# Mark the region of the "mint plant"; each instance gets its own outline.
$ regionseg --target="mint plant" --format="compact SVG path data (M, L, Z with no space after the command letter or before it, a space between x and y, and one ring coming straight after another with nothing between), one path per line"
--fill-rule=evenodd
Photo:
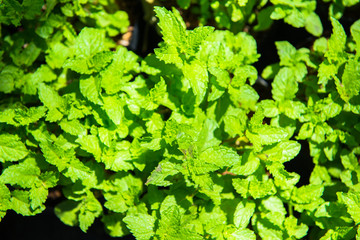
M315 36L321 36L323 29L322 23L317 13L315 12L317 3L315 0L310 1L306 0L296 1L260 0L262 1L252 0L241 1L229 0L224 1L218 0L206 0L198 1L178 0L177 3L182 8L187 9L191 6L191 2L196 3L199 7L190 8L195 13L200 14L200 22L205 25L208 21L215 20L218 27L228 29L234 32L241 32L247 24L250 28L256 31L260 31L268 29L272 24L274 20L282 20L294 27L299 28L304 27L310 33ZM337 2L332 4L329 8L329 12L330 12L339 19L345 7L355 5L355 1L345 2L345 5Z
M357 84L357 70L353 69L358 53L351 52L355 49L346 47L347 43L347 37L341 24L332 17L333 33L329 39L319 38L314 44L315 53L304 49L297 50L287 42L277 42L280 59L280 63L265 69L263 73L264 78L275 74L273 84L273 100L266 100L266 108L277 113L282 112L288 118L297 120L296 124L299 130L295 139L307 140L310 147L310 154L315 165L310 177L310 185L314 191L322 191L322 197L317 200L313 199L310 205L304 206L294 205L294 209L302 213L304 218L312 218L316 226L326 234L320 239L326 239L331 237L350 239L355 235L356 230L353 226L353 221L357 224L356 215L353 211L357 204L355 199L358 194L354 183L348 169L356 169L359 164L356 156L359 143L359 133L354 126L358 122L357 101L359 91ZM357 34L359 21L356 21L351 27L351 39L348 43L350 46L359 42ZM286 87L289 100L278 99L276 89L280 89ZM300 62L296 68L292 68L294 59ZM333 211L341 205L345 207L342 211ZM316 238L320 237L321 233L313 233ZM352 126L343 123L354 121ZM307 69L313 69L310 74L304 66L307 65ZM340 228L345 231L339 233ZM276 69L276 74L271 70ZM322 185L325 190L320 190ZM342 64L342 70L338 69ZM270 113L267 117L273 117Z
M234 32L241 32L245 27L258 32L269 29L274 20L282 20L286 23L296 28L305 28L307 32L317 37L321 36L323 32L323 24L317 12L317 5L326 3L329 15L337 19L341 18L346 8L351 7L360 2L358 0L340 1L323 0L323 2L312 0L287 1L277 0L244 0L240 1L232 0L199 0L195 1L185 0L176 0L177 3L180 8L189 9L195 14L199 14L200 23L204 25L215 20L217 27L228 29Z
M49 191L60 191L63 200L55 207L55 213L65 225L79 226L85 233L96 219L100 218L108 234L115 237L131 234L137 239L356 239L360 237L359 222L360 201L359 184L359 90L360 19L352 24L348 36L338 20L331 18L332 32L329 38L319 37L310 48L297 48L287 41L275 42L280 61L266 67L260 75L271 82L272 99L262 99L254 87L260 76L254 65L260 59L256 39L250 34L233 29L219 30L209 26L200 26L188 31L180 12L159 7L154 8L163 40L151 55L141 58L117 43L116 39L125 32L129 24L127 16L113 1L45 1L9 1L0 6L2 27L0 77L0 159L2 171L0 177L0 221L10 210L27 217L45 211ZM272 17L306 29L315 36L322 35L314 12L316 1L269 1ZM305 140L308 144L314 165L308 184L299 185L300 175L287 169L287 163L296 161ZM228 7L235 9L240 5L253 16L256 1L228 1ZM178 5L190 9L192 1L178 1ZM260 1L258 6L265 7L266 1Z

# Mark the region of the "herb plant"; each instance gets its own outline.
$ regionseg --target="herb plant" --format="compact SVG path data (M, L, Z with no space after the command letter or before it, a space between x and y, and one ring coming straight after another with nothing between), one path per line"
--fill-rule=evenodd
M338 20L331 14L332 32L330 38L318 37L311 48L297 48L287 41L275 42L280 61L266 67L260 74L254 66L259 59L256 40L249 33L233 30L218 30L207 25L188 30L180 12L174 8L154 7L163 40L153 53L142 58L115 42L126 31L129 24L128 15L118 8L115 1L44 1L30 0L19 1L9 0L1 4L0 123L0 221L10 209L24 216L35 215L45 210L49 191L60 191L64 199L55 207L55 213L66 225L79 226L85 233L97 218L101 219L107 232L113 237L131 234L138 239L360 239L360 167L359 169L360 141L360 19L353 23L348 34ZM304 27L315 36L322 35L322 26L314 12L317 1L271 1L272 19L282 19L295 27ZM308 144L314 166L307 184L299 185L300 174L287 170L286 164L298 156L304 142ZM254 89L260 75L271 83L272 98L260 100L261 94ZM244 14L253 14L255 3L264 8L267 1L228 1L227 6L232 8L252 6ZM191 8L192 1L179 1L180 7ZM355 5L355 1L342 1L343 6ZM303 25L293 16L304 16ZM341 3L336 0L331 6Z
M294 27L299 28L304 27L307 31L315 36L321 36L323 29L322 23L318 15L315 11L316 9L317 1L313 0L286 1L278 0L199 0L195 1L185 0L176 0L179 6L186 9L190 7L190 3L192 2L197 5L192 11L200 15L200 23L205 24L209 21L214 20L218 27L229 29L234 32L238 32L242 30L246 24L253 26L253 30L258 31L266 30L270 27L274 20L282 20ZM339 18L344 10L345 6L341 3L336 2L329 7L329 11ZM356 1L345 2L346 6L350 6L354 5Z

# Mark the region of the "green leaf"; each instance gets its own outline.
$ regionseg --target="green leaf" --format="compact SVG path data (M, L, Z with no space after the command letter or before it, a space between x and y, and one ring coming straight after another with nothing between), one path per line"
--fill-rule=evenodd
M256 238L256 236L254 232L246 228L244 229L239 229L235 230L230 236L232 236L226 239L237 240L255 240Z
M352 192L344 193L338 192L337 194L339 199L340 199L345 203L348 210L349 215L350 214L356 225L360 223L360 196L358 192Z
M257 221L256 222L256 227L259 235L261 239L268 240L279 240L283 239L283 234L280 228L273 223L272 221L276 221L280 217L276 214L269 213L270 216L269 217L265 216L265 217L260 219Z
M356 60L352 58L349 60L345 66L345 68L342 79L342 83L346 93L346 96L342 95L341 92L339 92L342 98L346 101L347 101L353 97L359 95L360 89L360 63Z
M202 42L207 39L210 34L214 31L214 28L213 27L205 26L203 27L198 27L193 30L189 31L186 31L187 35L186 38L186 42L182 47L183 51L190 54L195 55L195 53L197 53Z
M38 178L40 174L40 170L36 165L35 161L26 160L25 161L15 165L12 165L6 168L2 173L0 177L0 181L4 183L14 185L18 185L23 188L32 188L39 180Z
M20 190L15 190L11 192L11 207L15 212L24 216L31 216L36 214L36 212L33 212L30 207L29 192Z
M65 171L63 172L64 176L68 177L69 178L74 182L76 182L76 180L83 180L83 184L86 185L86 183L96 182L95 177L96 179L94 172L91 171L90 168L85 165L80 160L76 158L72 158L69 163Z
M155 219L154 217L147 214L142 213L139 213L135 214L127 214L127 215L123 220L127 225L127 226L136 238L136 239L143 240L149 240L150 238L154 236Z
M161 132L164 128L165 123L162 119L162 117L160 114L154 113L153 114L149 120L149 121L146 122L147 131L155 136ZM153 139L156 140L156 138Z
M103 101L101 95L100 81L92 76L87 76L89 77L81 77L79 83L80 91L84 97L93 103L99 105L103 105Z
M277 41L275 43L279 57L280 57L280 66L291 66L295 59L296 52L296 48L287 41Z
M41 49L34 43L36 42L31 42L23 48L21 45L17 48L10 52L10 56L13 60L14 64L20 67L27 67L32 65L39 56L41 52Z
M344 149L341 153L340 158L341 158L341 162L345 169L356 170L358 167L358 160L356 156L353 152L349 152L345 150Z
M183 65L183 60L180 56L178 48L176 46L168 45L159 45L162 47L154 49L155 54L158 59L163 61L168 64L174 64L179 67L182 67Z
M223 224L227 221L226 214L220 207L221 206L214 206L213 208L212 204L207 204L199 213L199 217L198 219L206 232L206 233L210 234L213 238L222 238L223 236L223 232L226 228L224 229L225 225ZM211 206L211 211L210 209L206 210L206 208L210 208Z
M300 152L301 146L298 142L290 140L286 141L281 141L281 142L274 145L264 147L262 153L266 155L268 161L280 162L283 163L291 160Z
M103 216L102 219L101 219L105 226L108 231L109 235L113 237L121 237L129 234L130 233L125 224L123 221L123 214L115 213L111 213Z
M185 215L181 211L179 206L175 205L164 210L161 214L161 218L159 222L159 227L156 232L156 233L160 238L165 240L170 239L176 240L185 239L194 239L192 240L202 239L202 237L193 230L190 225L188 227L186 221L184 221Z
M258 107L259 105L264 111L264 115L265 117L272 118L278 115L279 115L279 111L274 100L266 99L267 100L262 100L262 101L258 103Z
M271 144L279 142L286 139L289 135L287 131L286 130L281 128L273 127L267 125L263 125L263 126L251 129L250 131L249 128L246 132L246 136L255 147L258 148L263 145L271 145Z
M129 208L126 204L126 202L122 194L113 194L108 193L104 194L106 201L104 205L106 208L112 211L119 213L125 213L128 209Z
M44 204L47 199L48 195L48 188L54 187L56 186L59 179L58 178L58 174L55 174L57 173L51 171L47 171L47 172L41 174L39 178L40 181L37 181L34 187L30 189L29 194L31 201L30 205L32 209L40 208L44 208L43 204Z
M74 48L75 48L75 52L74 53L77 58L85 58L85 59L93 56L97 53L98 53L106 49L105 46L106 46L105 41L105 33L103 30L92 28L84 27L81 31L76 39L76 42Z
M350 30L351 34L353 38L356 43L356 49L360 49L360 20L357 20L356 22L351 25ZM359 51L357 51L356 54L356 56L359 56Z
M104 187L107 191L104 196L107 201L105 202L104 206L109 209L116 212L126 212L134 203L135 199L137 199L139 195L142 191L142 187L143 183L139 178L134 177L130 174L120 173L113 175L109 182L106 183L106 187Z
M266 198L261 201L261 205L259 206L259 210L264 213L269 212L275 212L279 214L278 216L283 219L284 219L285 216L287 212L284 206L284 204L282 200L279 197L275 196L271 196L267 198Z
M177 4L178 4L180 8L186 9L190 6L191 2L191 0L177 0Z
M303 140L309 138L311 138L312 135L315 127L311 122L307 123L304 123L301 127L298 134L297 139L301 139Z
M10 106L0 113L0 122L3 122L11 125L18 126L22 126L31 124L36 122L44 116L47 110L44 106L25 108L27 107L20 105L22 104L15 104L12 106Z
M15 89L15 86L14 79L11 72L9 71L10 72L5 71L8 70L5 68L1 71L0 76L0 92L6 93L7 94L11 92Z
M70 120L62 119L59 124L62 129L66 132L70 134L75 136L79 136L86 135L87 130L85 126L83 124L82 125L78 119Z
M323 193L324 189L323 186L319 185L306 185L299 188L297 188L293 195L292 199L296 202L303 203L308 203L317 198L321 197Z
M21 12L22 8L21 3L17 1L4 1L2 5L0 6L1 16L1 22L7 24L12 24L16 26L19 26L22 18L23 17Z
M116 125L120 125L122 122L122 118L124 114L123 105L119 98L115 96L108 96L106 97L102 97L104 103L103 107L109 117Z
M124 33L126 32L129 25L128 14L124 11L118 11L111 13L110 14L105 11L100 11L96 13L92 13L93 17L96 19L98 28L106 29L109 36L113 37L119 34L120 33Z
M42 103L48 108L51 110L55 110L59 108L63 108L64 102L64 101L60 95L53 89L49 86L43 83L40 83L38 88L39 92L39 98Z
M78 219L77 215L80 208L80 202L78 202L71 200L66 200L64 201L63 201L56 206L54 210L56 216L65 224L70 226L74 226L78 224Z
M219 144L220 144L220 140L215 137L214 132L218 127L218 124L214 120L207 118L203 123L201 130L197 138L196 144L197 148L198 151L201 152L207 149L208 148L216 146Z
M12 65L7 65L3 67L0 73L0 91L4 92L5 93L9 93L13 91L17 86L16 82L20 80L23 76L23 71L19 68ZM35 88L35 92L34 95L36 93L36 89Z
M10 191L5 184L0 184L0 203L1 201L0 210L0 222L6 214L7 210L10 209L11 209L11 193Z
M127 143L129 142L123 141L111 146L109 149L106 149L101 157L101 161L105 164L105 169L110 169L114 171L120 171L125 170L123 171L133 170L134 166L130 163L133 158L130 151L130 144ZM96 153L100 155L100 152Z
M186 30L185 23L179 18L174 14L178 11L173 9L174 13L169 11L164 8L159 7L155 7L154 10L159 20L158 26L160 27L162 35L163 35L163 39L165 43L171 46L178 46L184 43L185 42Z
M331 36L328 41L329 53L327 53L327 55L336 52L342 52L345 50L346 38L346 34L342 26L339 22L339 21L332 17L331 16L331 21L333 28L333 32Z
M80 202L76 202L71 200L66 200L62 202L55 207L55 214L59 217L61 221L70 226L74 226L79 224L82 231L86 232L89 227L91 226L97 216L98 217L102 212L102 207L92 192L88 192Z
M255 105L259 97L258 93L252 87L247 84L244 85L239 88L241 89L237 89L230 87L229 90L230 98L233 102L235 105L239 105L245 109L255 109Z
M94 135L86 135L82 136L78 136L80 137L75 141L78 143L79 143L81 148L86 151L92 154L95 158L96 159L100 159L102 152L101 145L100 147L100 142L98 137Z
M314 51L324 54L327 50L328 46L327 45L327 39L323 37L321 37L316 40L315 41L313 45L313 47Z
M31 83L27 82L28 85L32 85L36 88L38 83L42 82L46 82L48 83L53 82L56 78L57 80L57 76L52 69L48 66L44 64L43 64L32 74L30 79L28 80L32 82Z
M258 169L260 165L260 161L255 152L253 151L247 151L243 153L241 157L242 164L234 164L234 165L230 170L230 172L239 175L248 176L252 174Z
M241 201L237 206L234 213L234 225L238 228L246 228L249 223L251 218L254 213L256 204L250 201Z
M46 61L46 63L53 69L64 67L63 66L66 60L69 56L70 55L70 51L68 47L61 43L56 43L52 45L47 52L48 53L45 57Z
M102 207L98 200L97 200L92 192L88 192L86 196L87 197L82 200L79 216L79 225L82 231L86 232L89 227L91 226L97 216L98 218L102 212Z
M199 174L206 173L204 172L214 171L221 168L226 167L230 167L236 163L240 162L240 158L238 154L236 152L229 148L222 146L216 146L214 147L208 148L202 152L200 154L198 158L195 162L194 167L196 168L195 171Z
M231 111L229 109L223 119L225 126L225 132L226 132L231 136L229 137L234 137L237 135L241 136L244 134L246 127L247 118L246 111L242 109L238 109Z
M169 161L161 161L156 168L152 171L150 176L149 176L147 181L146 184L152 184L158 186L163 186L165 187L173 184L172 182L166 179L167 178L176 174L180 172L181 168L181 166Z
M227 88L229 83L233 81L235 77L231 80L228 72L225 70L221 68L217 67L211 67L208 69L212 76L214 76L213 79L215 79L216 84L223 88Z
M188 81L189 81L191 87L196 97L196 103L198 104L202 102L206 94L208 85L208 73L205 66L199 61L195 60L190 63L191 64L186 64L183 66L183 70L184 78Z
M273 79L278 72L279 72L280 68L280 64L278 63L273 63L275 64L271 64L267 66L266 66L261 74L262 77L266 80Z
M329 96L316 102L314 108L314 112L318 114L320 111L320 115L323 122L324 121L328 119L333 118L340 114L340 113L342 109L341 105L340 105L333 100L331 94L329 94Z
M101 78L101 87L104 88L107 94L114 94L120 91L122 86L132 79L134 73L138 71L139 67L138 60L138 56L132 52L128 51L125 47L119 47L115 53L113 54L113 58L111 63L104 69L100 72Z
M44 204L48 196L48 189L39 184L38 186L30 189L29 193L29 197L31 200L30 205L32 209L41 208L45 208Z
M293 216L290 216L284 220L284 226L287 232L290 237L295 237L296 239L300 239L306 236L308 230L308 226L307 226L303 223L302 223L299 225L297 225L298 220Z
M322 166L316 165L313 170L310 177L310 184L319 185L323 183L323 182L328 183L332 182L331 181L331 177L326 167Z
M13 161L17 161L22 159L26 157L27 156L29 152L23 143L17 135L5 134L1 134L0 137L0 162Z
M284 67L285 68L281 68L277 75L276 75L272 84L272 91L273 99L280 102L286 100L291 100L296 97L295 96L298 90L298 83L297 83L292 70L290 68Z
M46 161L53 165L54 165L58 168L60 172L67 168L69 163L71 159L75 157L75 152L72 150L65 150L61 147L55 144L52 144L46 141L40 143L40 147L44 157Z
M257 22L258 22L256 26L254 26L254 30L259 31L265 30L269 29L273 22L273 21L270 17L272 13L274 10L274 6L269 6L267 7L260 10L260 11L257 15Z
M140 101L139 101L143 108L147 110L153 110L159 107L159 105L169 106L169 99L168 100L169 95L167 91L167 86L163 78L159 82L157 82L153 88L151 88L148 94L145 98ZM173 105L171 102L170 104Z
M317 37L321 36L323 32L323 28L320 17L314 12L312 12L306 17L305 24L305 28L308 32Z
M297 101L287 100L279 104L279 109L283 109L284 112L286 116L292 119L297 119L301 117L306 111L307 110L305 104L299 101Z
M39 83L38 90L39 98L41 101L49 110L46 120L52 122L60 120L63 116L62 112L64 112L64 100L54 89L47 85L43 83Z
M276 189L274 185L272 180L259 181L251 176L246 179L233 179L233 185L235 189L243 198L248 198L246 197L251 196L255 199L259 198L263 198L266 196L273 195L276 193Z
M297 184L300 179L300 175L296 174L298 173L292 172L290 173L286 171L284 165L278 162L274 162L272 163L267 165L267 168L274 178L275 185L280 188L285 190L286 189L293 189L296 183Z
M42 8L44 3L42 0L24 0L22 3L22 9L24 16L25 19L34 19L36 15L38 15Z
M92 108L87 104L85 99L75 99L76 94L66 94L65 97L67 103L68 113L68 117L67 115L68 120L79 119L81 119L85 117L86 116L93 114Z

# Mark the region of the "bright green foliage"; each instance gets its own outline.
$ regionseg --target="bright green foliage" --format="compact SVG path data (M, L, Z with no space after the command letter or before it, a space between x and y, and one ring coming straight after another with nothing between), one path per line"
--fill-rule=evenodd
M321 36L323 29L321 21L319 17L315 12L316 5L316 1L307 1L303 0L299 1L289 1L269 0L274 4L275 8L273 12L271 13L270 18L278 20L279 19L284 19L285 22L297 28L301 27L305 27L307 31L316 36Z
M137 214L135 214L127 215L124 219L124 221L128 226L130 230L134 235L137 239L142 239L147 240L145 239L150 239L154 234L153 227L154 229L155 218L147 214L141 213Z
M98 201L94 196L93 192L87 192L82 196L78 197L75 201L73 200L67 200L59 204L55 209L55 214L66 224L72 226L79 225L82 230L85 231L88 229L95 219L95 218L99 216L102 211L101 205Z
M315 212L313 219L318 227L327 231L320 235L321 239L339 238L350 239L356 236L356 231L353 224L357 224L358 184L355 179L358 175L359 163L357 159L359 132L347 123L351 118L354 125L359 120L358 95L358 60L357 55L347 48L347 42L348 38L342 26L336 19L332 18L333 33L328 40L321 38L314 43L314 48L317 53L313 53L306 49L296 49L286 42L276 42L281 63L266 68L263 73L263 77L274 78L272 91L275 102L267 100L260 103L259 107L263 108L266 117L275 118L277 113L283 113L289 118L297 120L300 127L296 138L309 141L310 152L315 166L310 178L310 184L299 188L293 187L297 178L290 175L274 163L268 164L267 168L274 177L276 185L282 183L280 195L289 200L293 209L309 217L310 212ZM298 151L295 142L289 141L281 147L283 154L288 147L290 157ZM272 151L265 146L262 158L272 160ZM350 28L353 39L357 45L357 22ZM309 67L317 70L317 76L311 76L308 71ZM280 232L266 232L280 238ZM279 155L279 151L275 151L278 160L284 155ZM328 189L335 192L330 194L324 189ZM343 193L343 185L349 192ZM315 54L320 54L320 61L316 60L319 55ZM288 224L287 229L292 229Z
M213 19L217 23L218 27L228 29L234 32L242 31L246 24L250 24L251 25L257 23L253 30L260 31L270 28L274 20L279 20L283 18L284 22L296 28L304 27L311 34L318 37L323 34L323 27L320 18L315 11L316 9L317 1L313 0L300 0L294 1L272 0L263 0L259 1L253 0L226 0L222 1L218 0L200 0L196 1L182 0L177 0L179 7L184 9L188 9L191 3L199 5L201 9L197 9L196 13L200 14L200 20L203 25L211 19ZM340 18L345 7L354 6L357 2L357 0L345 1L347 3L340 3L334 0L334 3L329 8L330 15Z
M355 5L359 3L358 0L342 0L338 1L334 0L322 0L325 2L331 2L331 4L329 7L329 15L334 18L339 19L343 16L343 13L346 7L349 7Z
M338 195L339 199L341 199L346 206L348 210L348 212L351 216L355 223L356 224L358 224L360 221L359 215L360 213L360 206L359 201L360 201L358 192L353 193L351 192L347 193L342 193Z
M241 201L237 206L234 213L234 225L238 228L246 228L249 223L249 221L254 212L255 208L255 204L251 202L249 202Z
M265 68L260 76L271 81L271 99L260 100L263 92L257 92L254 86L260 79L254 64L260 59L252 33L270 28L272 21L281 19L295 27L303 27L315 37L322 36L322 24L315 11L318 1L283 1L225 0L177 1L179 7L201 14L200 25L205 23L213 16L218 27L229 29L223 30L202 26L189 30L179 10L154 7L163 40L154 51L143 59L116 43L120 34L126 32L129 23L125 12L121 11L115 1L45 1L29 0L20 1L8 0L0 4L1 41L0 62L0 221L10 209L24 216L36 215L44 210L49 191L60 191L65 200L56 205L55 213L64 224L80 227L85 233L98 217L111 236L118 237L131 234L138 239L253 239L359 239L360 193L359 143L360 139L360 67L359 62L360 30L359 19L347 31L334 16L331 20L333 31L329 38L318 38L311 49L298 48L286 41L275 42L280 61ZM314 165L309 179L288 169L288 162L304 161L297 155L308 147ZM355 1L333 1L329 10L334 11L334 7L355 5ZM252 28L247 33L242 31L245 26ZM22 27L22 32L10 25ZM196 2L198 9L192 10Z
M1 162L12 161L17 161L22 159L27 156L29 152L28 151L25 145L21 142L19 137L15 135L6 134L2 134L1 136L0 134L0 145L1 153L0 158Z

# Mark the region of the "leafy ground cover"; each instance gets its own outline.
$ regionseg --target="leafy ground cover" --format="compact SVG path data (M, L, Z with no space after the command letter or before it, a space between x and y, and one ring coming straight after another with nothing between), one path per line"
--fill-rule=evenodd
M137 5L130 1L9 0L0 2L1 43L0 62L0 212L1 226L13 212L23 216L33 216L51 209L64 224L78 227L85 233L94 225L103 227L109 236L116 237L131 235L139 239L360 239L360 206L359 169L360 117L360 21L356 13L360 7L357 0L337 1L213 0L143 1L143 12L136 14ZM161 39L153 50L155 36L151 27L155 25ZM293 31L297 33L295 43L288 34Z

